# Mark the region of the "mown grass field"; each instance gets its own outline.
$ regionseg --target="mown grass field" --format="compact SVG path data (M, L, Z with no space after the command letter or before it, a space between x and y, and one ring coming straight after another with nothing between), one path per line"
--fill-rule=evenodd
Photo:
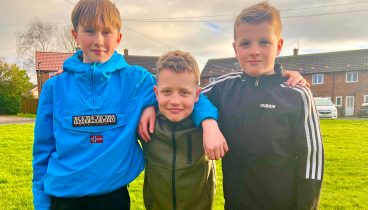
M368 209L368 120L339 120L322 120L321 123L324 145L325 155L325 173L322 191L320 209L325 210L345 209L349 210L354 209ZM33 209L32 202L31 183L32 171L31 162L32 158L33 124L22 124L18 125L0 125L0 210L24 210ZM143 180L142 175L129 186L132 202L131 210L144 210L142 195L142 188ZM220 163L218 160L217 165L217 193L216 197L215 210L219 210L223 209L221 170Z

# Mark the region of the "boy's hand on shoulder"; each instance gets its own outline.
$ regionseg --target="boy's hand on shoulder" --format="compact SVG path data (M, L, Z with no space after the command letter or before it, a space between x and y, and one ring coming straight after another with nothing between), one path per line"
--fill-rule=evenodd
M297 85L305 87L304 86L310 87L310 83L307 82L299 72L295 71L289 71L285 70L281 73L283 77L288 77L288 79L285 83L286 85L294 87Z
M217 122L213 119L207 119L202 122L203 132L203 144L205 153L209 159L213 160L217 160L221 158L225 155L228 150L228 146L226 141L218 126Z
M156 113L154 105L149 107L145 108L142 113L138 127L138 134L140 135L141 139L147 142L150 140L151 140L150 135L151 134L153 133L154 129L155 122L156 118Z
M63 70L58 70L58 71L53 73L49 75L49 78L51 78L60 74L63 73Z

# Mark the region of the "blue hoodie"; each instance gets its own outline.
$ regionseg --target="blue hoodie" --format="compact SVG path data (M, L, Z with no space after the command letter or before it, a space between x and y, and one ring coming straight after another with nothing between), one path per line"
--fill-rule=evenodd
M155 78L141 66L129 66L122 56L115 52L106 63L85 64L79 59L83 52L79 51L64 62L64 73L48 80L43 87L38 107L34 136L33 159L33 183L34 205L36 210L45 209L50 209L50 195L58 197L78 197L108 193L128 184L137 177L144 168L144 158L137 140L136 130L142 110L146 107L156 103L153 87L156 82ZM217 111L205 96L201 96L194 109L193 120L198 126L204 118L217 118Z

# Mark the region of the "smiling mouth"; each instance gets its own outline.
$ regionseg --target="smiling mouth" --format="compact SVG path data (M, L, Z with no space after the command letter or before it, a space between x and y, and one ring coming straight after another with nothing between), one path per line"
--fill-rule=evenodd
M257 65L261 63L261 61L257 60L255 61L249 61L247 62L251 65Z
M181 109L169 109L170 112L175 114L181 112Z
M91 51L97 54L100 54L106 52L103 50L93 50Z

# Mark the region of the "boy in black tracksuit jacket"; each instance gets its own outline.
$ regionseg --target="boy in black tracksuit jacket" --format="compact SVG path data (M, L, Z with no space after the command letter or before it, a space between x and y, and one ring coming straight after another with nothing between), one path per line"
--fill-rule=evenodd
M314 104L313 97L309 89L305 87L298 87L292 88L284 85L285 80L280 76L281 67L274 64L275 58L280 52L283 44L281 37L281 24L278 10L265 2L245 9L237 18L234 25L234 41L233 45L237 59L243 71L231 73L220 77L213 83L205 87L203 91L220 111L219 125L228 143L229 151L223 159L222 163L225 205L226 210L254 209L265 210L271 209L280 210L309 209L318 209L323 173L324 156L318 116Z

